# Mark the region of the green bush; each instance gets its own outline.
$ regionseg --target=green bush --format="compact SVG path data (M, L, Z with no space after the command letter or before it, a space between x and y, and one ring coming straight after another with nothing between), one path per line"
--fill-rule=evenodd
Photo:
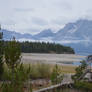
M2 91L0 92L23 92L23 87L19 85L9 84L3 84L2 87Z
M75 81L79 79L84 72L87 66L87 65L86 61L81 61L80 63L82 64L75 69L76 73L76 74L72 76L72 79L75 80Z
M6 82L2 84L2 91L0 92L24 92L23 89L23 88L25 85L25 83L29 80L30 70L30 66L29 68L25 68L24 69L23 64L20 65L16 68L12 79L12 72L10 71L7 72L10 73L6 75L9 76L9 81ZM29 87L30 84L29 84L27 85L25 86L28 87Z
M61 68L58 67L58 65L55 65L52 72L51 76L51 80L52 84L56 84L61 83L62 79L63 81L63 76L61 72Z
M86 82L85 82L78 81L74 83L74 87L78 89L80 89L86 92L92 92L92 83Z

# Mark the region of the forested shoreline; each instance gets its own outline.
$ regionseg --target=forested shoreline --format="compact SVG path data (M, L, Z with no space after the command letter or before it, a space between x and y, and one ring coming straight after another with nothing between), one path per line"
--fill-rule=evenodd
M21 48L21 52L26 53L51 53L64 54L75 54L74 50L72 50L74 49L68 46L64 46L59 44L52 43L46 42L48 43L44 42L30 42L27 41L23 42L19 42ZM5 43L7 46L7 41Z
M51 43L47 42L49 43L41 42L31 42L25 41L27 42L20 42L21 50L23 53L51 53L64 54L74 54L75 53L73 49L71 47L65 46L59 44Z
M48 43L44 42L30 42L27 41L23 42L19 42L21 48L21 52L24 53L50 53L63 54L75 54L74 50L72 50L74 49L68 46L64 46L59 44L52 43L46 42ZM8 41L3 42L6 44L4 45L7 45Z

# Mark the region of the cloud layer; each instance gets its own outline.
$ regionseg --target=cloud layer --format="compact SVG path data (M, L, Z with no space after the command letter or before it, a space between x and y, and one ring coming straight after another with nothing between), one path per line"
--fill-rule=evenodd
M75 21L81 18L92 19L92 0L0 0L0 23L2 24L3 28L7 28L7 29L23 33L30 33L34 34L40 32L42 30L50 28L54 31L56 31L64 26L66 23Z

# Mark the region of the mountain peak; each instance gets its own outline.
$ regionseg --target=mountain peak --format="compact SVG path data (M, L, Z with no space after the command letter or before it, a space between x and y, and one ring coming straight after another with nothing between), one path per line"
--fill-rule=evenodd
M40 39L46 37L53 37L54 35L54 34L51 29L48 29L44 30L41 32L35 35L34 34L34 39Z
M45 33L43 34L47 33L45 34L49 33L53 33L51 29L46 29L37 34L40 34Z

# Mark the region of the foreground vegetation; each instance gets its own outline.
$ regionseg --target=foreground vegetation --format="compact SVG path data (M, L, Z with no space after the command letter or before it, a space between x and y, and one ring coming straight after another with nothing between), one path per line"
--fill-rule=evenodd
M92 82L88 82L90 81L86 78L87 79L83 78L81 81L80 78L81 76L84 72L87 67L87 63L85 60L80 62L82 64L78 66L75 70L75 72L76 70L75 75L72 76L73 81L74 79L74 85L73 83L74 86L73 87L77 89L82 90L84 92L92 92Z
M84 92L92 92L92 83L80 81L77 81L76 83L75 81L74 88L82 90Z

